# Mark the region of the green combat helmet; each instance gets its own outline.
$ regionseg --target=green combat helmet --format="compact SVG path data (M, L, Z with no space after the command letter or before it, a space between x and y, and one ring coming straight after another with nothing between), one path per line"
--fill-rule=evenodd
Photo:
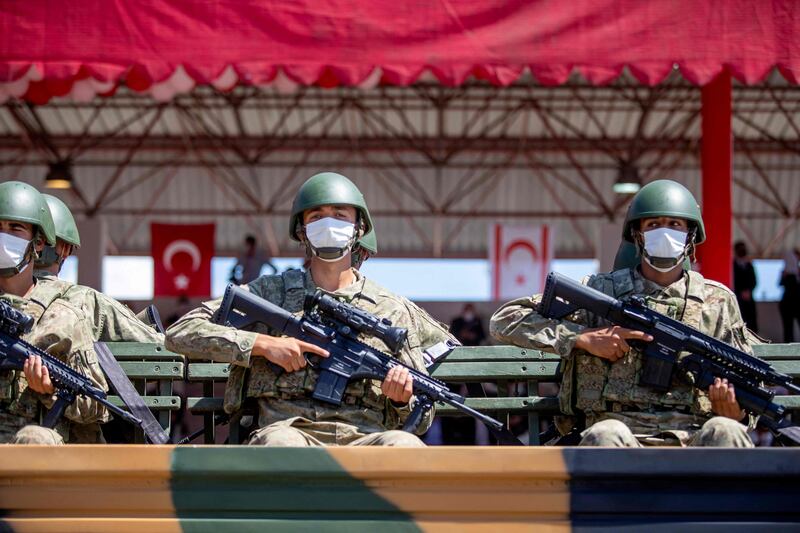
M35 188L25 183L17 181L8 181L0 185L0 220L8 220L28 223L34 226L35 236L40 235L44 238L45 244L56 245L56 235L53 220L44 198ZM0 276L9 277L21 272L28 264L32 256L36 256L32 242L23 261L14 267L0 269Z
M53 220L55 228L56 239L62 241L76 248L80 247L80 238L77 226L71 212L64 202L56 197L46 194L42 194L46 202ZM59 257L55 246L46 245L40 257L36 260L35 265L38 268L46 268L58 262L63 264L63 259Z
M690 231L694 228L694 244L701 244L705 239L705 231L699 205L690 191L681 184L671 180L656 180L645 185L634 197L626 215L622 233L623 240L634 243L633 225L643 218L666 216L686 219L689 221Z
M303 242L301 237L303 230L302 217L303 211L324 205L349 205L355 207L358 213L357 230L359 237L351 247L351 252L353 265L357 267L370 256L377 254L378 249L374 226L362 193L348 178L340 174L332 172L324 172L315 175L308 179L299 189L293 203L289 228L289 235L292 240Z
M644 186L634 197L628 209L623 227L622 237L625 241L636 244L638 252L650 265L659 270L666 271L674 267L685 259L692 256L696 245L702 243L705 239L705 231L699 205L690 191L682 185L672 180L656 180ZM639 221L643 218L668 217L679 218L687 220L689 229L682 254L676 258L651 257L644 249L644 244L641 240L639 229Z

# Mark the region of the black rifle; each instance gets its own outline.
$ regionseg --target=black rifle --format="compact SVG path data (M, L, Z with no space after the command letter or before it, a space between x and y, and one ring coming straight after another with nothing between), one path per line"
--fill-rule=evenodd
M800 388L792 382L791 376L780 373L767 363L678 321L650 309L642 297L633 297L626 303L562 275L553 272L548 275L539 311L543 317L560 319L579 309L583 309L618 326L643 332L653 337L651 342L628 341L642 351L643 361L639 384L664 392L669 388L676 368L693 376L695 387L705 390L719 377L734 385L737 400L744 411L761 416L760 423L800 445L800 429L784 420L785 408L773 402L774 393L763 385L768 384L781 386L794 393L800 393Z
M56 391L56 401L43 420L42 426L52 429L62 416L66 408L80 395L91 398L105 406L109 411L132 424L141 425L141 420L128 412L114 405L108 401L106 392L96 387L91 380L56 358L22 340L20 336L30 331L34 324L34 318L14 308L5 302L0 301L0 370L22 370L25 362L29 356L36 355L41 357L43 366L47 368Z
M357 337L359 332L380 338L388 346L398 349L405 341L407 330L393 327L388 320L382 320L367 312L325 295L320 291L305 297L305 315L299 318L287 311L231 283L227 288L220 307L214 318L214 322L242 329L260 323L278 332L323 348L329 352L328 358L319 358L313 365L320 373L313 395L313 399L340 406L347 385L351 380L362 379L383 380L392 367L399 366L407 368L413 379L413 388L416 399L414 407L402 429L413 432L436 401L447 404L484 423L499 442L505 445L523 445L520 441L500 422L465 405L465 398L450 391L446 384L402 363L398 360L359 341ZM284 370L273 365L279 373Z

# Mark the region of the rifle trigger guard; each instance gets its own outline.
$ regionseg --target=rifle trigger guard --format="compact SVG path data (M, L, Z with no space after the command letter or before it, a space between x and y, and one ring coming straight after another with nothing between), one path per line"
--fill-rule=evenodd
M318 370L320 366L319 362L315 362L313 361L320 359L310 355L304 351L303 356L305 359L308 366L313 369Z

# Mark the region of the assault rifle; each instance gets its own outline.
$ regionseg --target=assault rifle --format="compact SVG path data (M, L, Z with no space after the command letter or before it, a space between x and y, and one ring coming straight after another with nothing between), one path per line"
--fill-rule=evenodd
M313 395L313 399L340 406L347 385L351 380L362 379L383 380L393 366L402 366L408 369L413 379L413 390L417 401L402 429L412 432L417 428L423 417L433 406L434 402L446 403L484 423L500 444L508 445L523 445L520 441L500 422L465 405L465 398L450 391L446 384L402 363L398 360L361 342L357 337L359 332L379 338L395 352L405 343L407 331L402 328L393 327L387 319L382 320L367 312L328 296L319 291L305 297L305 315L299 318L287 311L231 283L227 288L220 307L214 318L214 322L242 329L260 323L275 331L321 347L330 352L327 358L313 358L309 363L320 372ZM282 368L272 365L278 373L283 372Z
M548 275L538 313L547 318L561 319L581 308L618 326L643 332L653 337L651 342L628 341L642 351L643 361L639 384L661 391L668 390L676 368L693 376L695 387L705 390L719 377L734 385L737 401L745 411L760 416L760 422L770 429L800 445L800 429L785 420L785 408L773 402L774 393L763 385L768 384L781 386L794 393L800 393L800 389L789 376L778 372L769 364L680 322L648 308L643 298L635 296L625 303L562 275L553 272Z
M109 402L106 392L96 387L92 381L55 357L24 341L20 337L31 330L34 324L34 318L4 302L0 301L0 370L22 370L25 362L31 354L41 356L42 363L48 370L50 378L56 390L56 401L43 420L42 426L52 429L62 416L66 408L80 395L91 398L105 406L109 411L130 423L140 426L142 422L139 418Z

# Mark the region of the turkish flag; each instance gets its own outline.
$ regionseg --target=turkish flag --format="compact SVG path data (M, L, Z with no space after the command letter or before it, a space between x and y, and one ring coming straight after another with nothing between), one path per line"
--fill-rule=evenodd
M211 260L214 254L214 244L215 224L196 224L186 225L151 223L151 250L154 263L154 296L190 296L209 297L211 290Z
M489 228L489 247L492 270L492 299L497 300L505 300L532 295L543 291L545 282L553 256L552 244L553 240L552 231L549 226L527 226L496 224Z

